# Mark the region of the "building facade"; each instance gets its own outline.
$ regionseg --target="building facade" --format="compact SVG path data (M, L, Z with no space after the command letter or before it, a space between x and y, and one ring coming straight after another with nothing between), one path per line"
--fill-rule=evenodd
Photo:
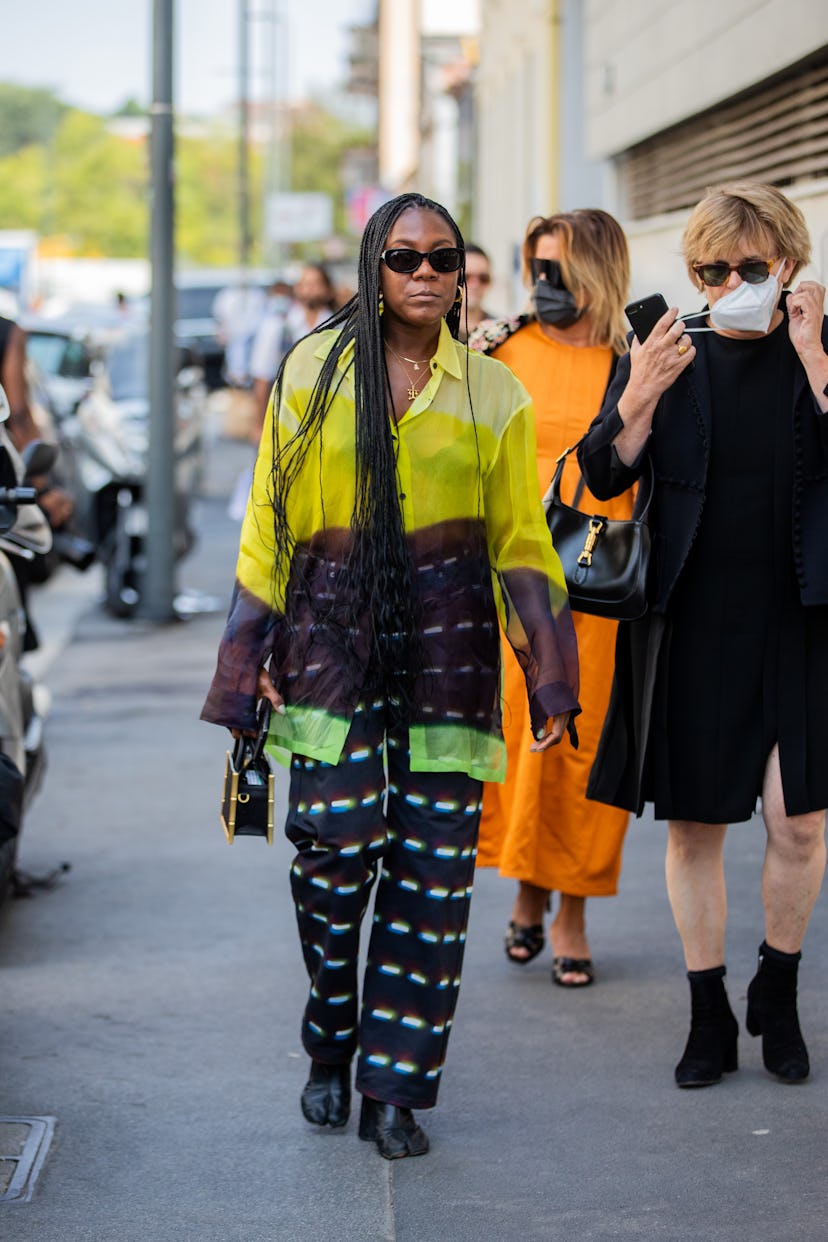
M828 6L821 0L735 0L695 4L691 12L682 0L665 0L656 8L644 0L584 0L585 147L589 158L609 164L608 201L627 229L633 254L634 291L641 294L660 287L672 302L686 302L690 288L679 252L681 234L688 211L710 185L743 177L774 182L799 204L806 216L814 244L813 274L825 277L828 267Z
M481 0L480 63L476 96L478 137L474 232L492 253L510 309L517 309L523 296L516 274L516 254L530 216L582 206L602 206L620 218L630 238L635 295L661 290L670 301L683 306L692 295L680 255L680 239L689 210L709 185L742 176L773 181L802 206L814 241L813 275L828 276L828 5L822 0L699 0L691 7L681 0L559 0Z

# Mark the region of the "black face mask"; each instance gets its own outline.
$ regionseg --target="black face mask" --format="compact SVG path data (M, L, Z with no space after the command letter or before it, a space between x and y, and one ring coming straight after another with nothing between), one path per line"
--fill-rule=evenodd
M575 299L570 291L562 287L554 287L546 278L537 281L534 287L534 302L536 314L539 321L560 328L567 328L575 324L584 312L576 307Z

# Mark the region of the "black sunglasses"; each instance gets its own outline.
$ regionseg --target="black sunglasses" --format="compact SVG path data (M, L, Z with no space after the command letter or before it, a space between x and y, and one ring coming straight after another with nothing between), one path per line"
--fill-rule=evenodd
M770 260L746 260L734 265L721 261L710 263L693 265L693 270L703 283L709 287L719 287L725 284L731 272L736 270L743 282L754 285L764 283L768 278L776 259Z
M536 284L541 279L545 279L553 288L560 289L565 288L562 276L560 263L556 260L532 258L529 262L532 282Z
M411 274L419 268L424 260L428 260L429 264L434 271L441 274L456 272L463 266L465 251L458 247L441 247L428 252L420 252L410 248L394 248L385 250L380 257L391 271L401 274Z

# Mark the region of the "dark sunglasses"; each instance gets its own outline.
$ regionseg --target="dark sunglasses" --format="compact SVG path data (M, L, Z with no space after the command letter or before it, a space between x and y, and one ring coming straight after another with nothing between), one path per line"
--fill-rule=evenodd
M554 260L532 258L529 262L532 282L536 283L541 279L546 280L553 288L562 289L566 287L563 281L560 263Z
M707 287L719 287L725 284L731 272L736 271L744 283L756 285L765 282L768 278L776 259L770 260L747 260L735 265L731 265L723 261L693 265L693 271Z
M408 248L394 248L385 250L380 257L391 271L401 274L411 274L419 268L424 260L428 260L429 264L434 271L441 274L456 272L463 266L465 251L458 247L441 247L428 252L421 252Z

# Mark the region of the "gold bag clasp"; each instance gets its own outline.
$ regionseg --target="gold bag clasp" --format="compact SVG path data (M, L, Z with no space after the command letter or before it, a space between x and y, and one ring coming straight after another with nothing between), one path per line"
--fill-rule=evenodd
M592 563L592 554L599 536L605 525L604 519L597 517L592 517L589 521L589 525L584 547L578 558L577 563L579 567L590 567Z

